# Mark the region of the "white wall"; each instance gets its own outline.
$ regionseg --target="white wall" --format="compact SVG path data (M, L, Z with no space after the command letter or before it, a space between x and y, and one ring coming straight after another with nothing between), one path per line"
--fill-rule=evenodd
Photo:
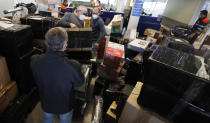
M166 8L164 12L163 16L165 16L171 19L187 24L189 24L193 17L193 16L197 10L197 9L200 4L200 1L202 0L168 0L168 4L167 2Z
M3 17L4 16L3 11L8 9L12 9L13 7L13 0L0 0L0 17Z
M206 2L206 0L200 0L200 4L198 5L196 10L190 22L189 21L189 25L194 25L198 18L199 18L200 12L203 8Z

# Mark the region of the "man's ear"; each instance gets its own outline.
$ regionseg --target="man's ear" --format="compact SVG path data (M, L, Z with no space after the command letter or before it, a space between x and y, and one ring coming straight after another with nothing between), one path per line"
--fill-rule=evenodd
M68 42L64 43L63 48L63 50L67 50L66 49L68 45L67 43Z

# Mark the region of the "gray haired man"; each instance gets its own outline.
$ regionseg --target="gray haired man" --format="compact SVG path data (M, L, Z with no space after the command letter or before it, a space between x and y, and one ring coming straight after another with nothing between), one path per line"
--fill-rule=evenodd
M64 15L64 17L62 17L62 19L58 22L57 26L68 28L80 28L84 27L84 23L83 21L85 17L85 14L87 14L87 8L84 6L80 6L73 12L75 13L69 13Z
M48 48L46 53L42 55L37 55L32 57L31 64L32 71L37 83L39 89L42 109L44 110L44 115L43 122L46 123L53 123L53 122L55 115L59 115L60 117L61 123L71 123L73 111L73 87L76 86L81 86L83 83L84 78L82 73L81 70L80 64L75 61L71 61L64 57L64 52L66 48L68 39L68 37L67 33L63 28L59 27L58 27L50 29L45 35L46 43Z

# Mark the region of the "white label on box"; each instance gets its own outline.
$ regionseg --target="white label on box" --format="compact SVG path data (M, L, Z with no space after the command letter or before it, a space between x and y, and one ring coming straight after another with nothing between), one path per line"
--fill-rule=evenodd
M136 39L130 43L128 44L131 46L138 47L144 49L146 49L150 43L150 41L143 40L137 39Z

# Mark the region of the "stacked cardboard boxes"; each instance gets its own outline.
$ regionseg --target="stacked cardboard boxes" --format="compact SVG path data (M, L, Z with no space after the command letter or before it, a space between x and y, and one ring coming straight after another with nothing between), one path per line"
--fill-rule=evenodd
M121 33L123 26L123 19L122 15L115 15L112 21L112 26L111 33Z
M105 52L104 61L102 65L101 64L98 71L99 75L100 76L106 79L111 80L115 80L119 75L119 74L124 62L123 61L125 57L124 50L124 45L118 44L113 42L109 42L107 47L106 48Z
M146 29L144 33L145 36L146 34L146 36L158 39L159 37L163 37L162 32L152 29Z

